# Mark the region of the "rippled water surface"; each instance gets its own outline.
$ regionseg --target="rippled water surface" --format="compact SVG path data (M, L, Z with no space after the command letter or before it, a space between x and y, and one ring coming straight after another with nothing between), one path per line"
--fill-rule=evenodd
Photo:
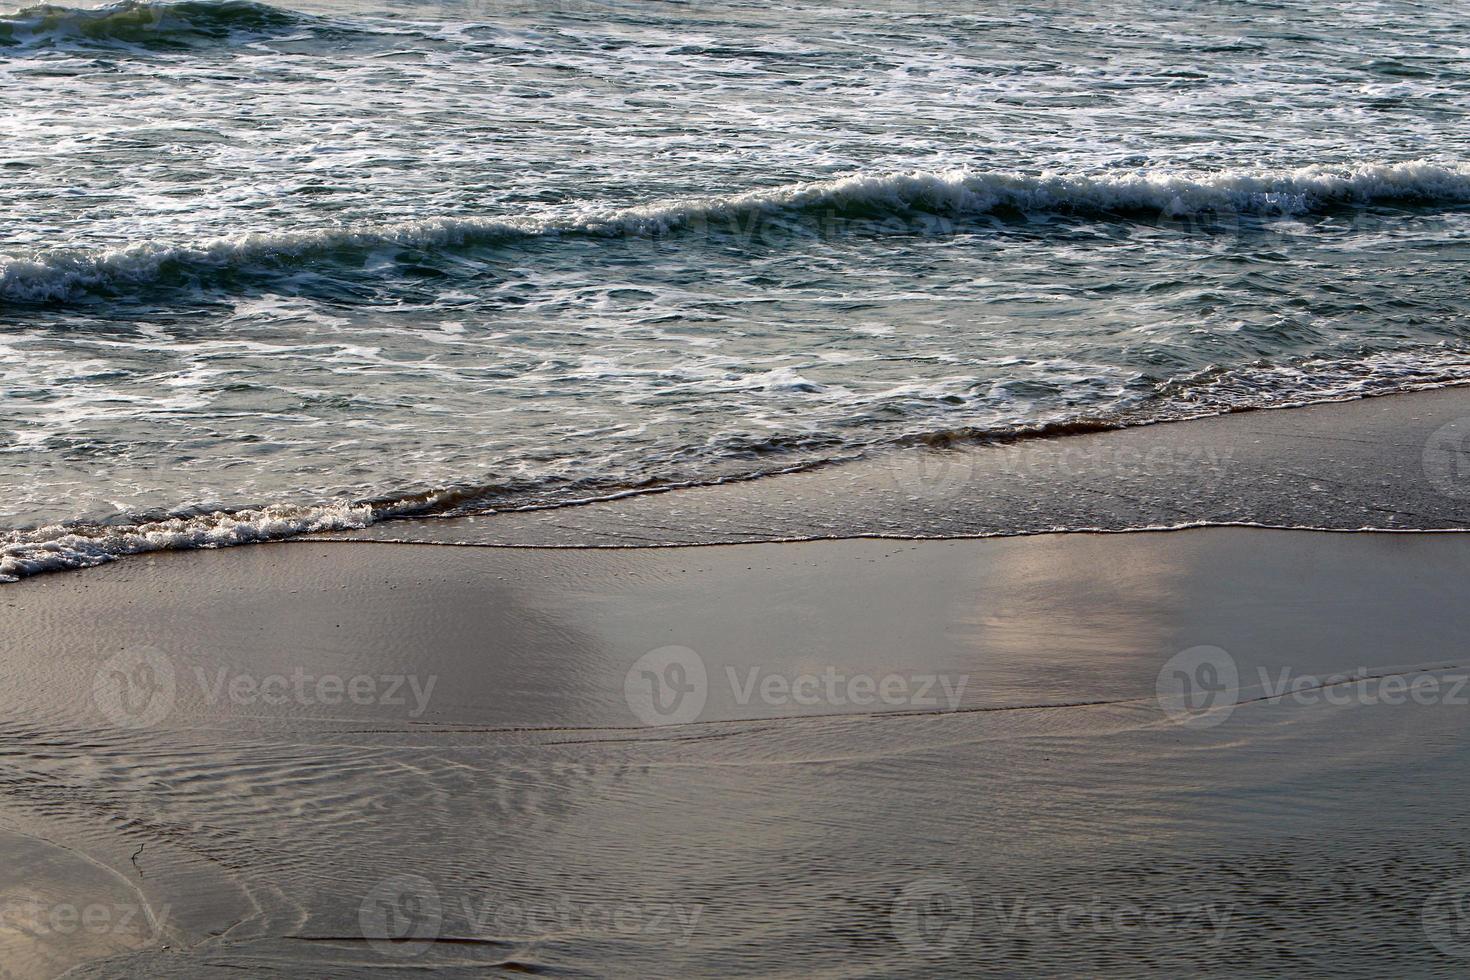
M94 562L131 550L257 539L423 511L472 510L585 497L655 480L700 481L786 468L958 430L983 433L1085 417L1120 422L1419 386L1470 377L1463 264L1470 252L1470 12L1460 5L1394 2L975 5L592 2L264 4L194 0L78 9L37 6L0 15L0 146L0 487L0 577Z

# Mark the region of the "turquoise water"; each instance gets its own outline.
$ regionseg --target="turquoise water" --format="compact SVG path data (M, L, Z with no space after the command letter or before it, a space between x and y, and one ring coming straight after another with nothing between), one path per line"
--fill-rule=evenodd
M569 500L655 483L742 477L959 433L978 436L1085 417L1113 424L1418 387L1470 378L1463 265L1470 256L1470 10L1396 2L1039 4L1001 10L976 5L664 3L337 3L287 7L203 0L79 9L37 6L0 15L4 156L0 163L0 577L82 565L143 549L237 543L418 513L470 512Z

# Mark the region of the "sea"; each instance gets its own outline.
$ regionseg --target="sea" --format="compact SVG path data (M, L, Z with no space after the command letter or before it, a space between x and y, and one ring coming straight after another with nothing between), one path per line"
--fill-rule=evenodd
M1046 0L1016 4L706 0L303 0L290 6L239 0L128 1L109 5L0 7L0 580L87 566L144 551L238 544L438 515L486 514L784 472L957 438L982 442L1082 423L1093 429L1430 387L1469 381L1470 6L1390 0Z

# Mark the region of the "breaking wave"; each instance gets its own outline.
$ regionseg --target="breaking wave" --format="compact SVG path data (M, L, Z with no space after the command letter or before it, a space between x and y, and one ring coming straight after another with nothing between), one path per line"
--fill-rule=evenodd
M288 539L321 532L359 530L396 518L447 516L561 508L704 486L750 481L860 458L872 449L1014 442L1034 438L1056 438L1268 408L1285 408L1470 384L1470 353L1444 349L1436 355L1384 353L1356 361L1309 360L1295 365L1257 365L1231 371L1210 371L1160 387L1161 403L1124 415L1081 416L1035 424L937 429L849 445L818 458L712 478L618 480L613 478L552 486L464 485L365 500L267 506L181 515L116 525L64 523L23 530L0 531L0 584L43 573L87 568L146 552L209 549ZM1056 531L1093 529L1058 525Z
M157 47L187 47L197 42L223 40L235 34L277 31L298 25L311 18L250 0L182 0L178 2L151 2L147 0L128 0L97 8L77 8L40 4L0 16L0 47L45 47L69 42L117 42Z
M221 284L238 273L328 261L347 262L381 248L447 248L540 238L648 237L674 233L749 234L759 218L767 215L857 221L920 215L953 218L1008 212L1071 214L1105 217L1274 216L1302 215L1337 207L1382 204L1452 206L1470 203L1470 164L1416 162L1276 171L1240 170L1197 175L1150 172L1079 174L959 170L856 176L760 189L732 195L690 197L632 207L583 206L531 216L447 217L384 225L254 233L179 244L147 242L105 250L52 250L20 255L0 255L0 300L23 303L60 302L90 293L112 293L157 283Z
M332 504L318 507L278 505L249 510L172 518L140 524L115 527L91 525L51 525L33 530L0 534L0 582L10 582L42 572L93 567L128 555L159 551L213 548L281 539L312 532L364 528L373 522L372 508L366 505Z

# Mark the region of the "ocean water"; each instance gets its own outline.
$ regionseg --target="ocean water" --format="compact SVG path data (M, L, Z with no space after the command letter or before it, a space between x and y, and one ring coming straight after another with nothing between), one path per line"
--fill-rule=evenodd
M880 452L958 433L977 438L1081 419L1114 425L1470 381L1463 271L1470 247L1470 7L1393 1L972 4L667 2L331 2L273 6L241 0L131 1L92 9L40 6L0 12L0 421L0 579L86 565L136 551L245 542L426 514L486 513L679 483L739 478Z

